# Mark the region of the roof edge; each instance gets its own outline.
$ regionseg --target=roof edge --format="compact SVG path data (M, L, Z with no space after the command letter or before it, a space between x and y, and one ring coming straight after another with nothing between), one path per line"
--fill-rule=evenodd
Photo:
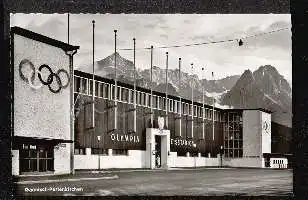
M23 36L30 39L44 43L56 47L60 48L65 51L71 51L76 50L80 48L79 46L74 46L58 40L54 39L38 33L33 32L29 30L16 26L10 28L12 33Z

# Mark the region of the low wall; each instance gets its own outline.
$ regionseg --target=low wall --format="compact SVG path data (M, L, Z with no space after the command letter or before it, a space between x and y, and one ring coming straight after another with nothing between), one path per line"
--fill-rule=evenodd
M127 156L123 155L115 155L117 156L109 155L105 156L101 155L99 159L99 155L89 155L91 154L83 155L74 155L74 168L78 170L79 169L98 169L99 167L98 161L100 160L100 169L117 168L145 168L145 151L133 150L129 150L129 152Z
M12 150L12 175L19 175L19 150Z
M102 156L95 155L91 155L89 148L86 155L74 155L74 168L78 170L79 169L98 169L99 167L98 163L100 159L100 169L117 168L146 168L146 151L134 150L129 150L128 156L114 156L109 153L109 155ZM218 156L218 158L198 157L178 157L176 152L170 152L168 160L169 167L191 167L214 166L220 166L220 160Z
M170 167L195 167L212 166L218 166L220 165L219 158L215 158L197 157L176 157L175 156L174 161Z
M71 144L62 144L64 145L59 145L54 147L54 174L69 174L70 172L70 145L73 145Z
M260 158L248 158L242 157L244 158L224 158L223 161L223 166L230 167L244 167L261 168L262 166L262 159Z

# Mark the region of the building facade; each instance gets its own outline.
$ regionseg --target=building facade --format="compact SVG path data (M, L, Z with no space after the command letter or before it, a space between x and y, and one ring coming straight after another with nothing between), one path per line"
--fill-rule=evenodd
M11 47L12 93L13 122L12 141L12 175L43 173L65 174L73 172L73 123L71 115L73 96L73 75L73 69L72 64L73 54L79 47L70 45L24 29L17 27L11 27Z
M272 153L271 116L270 112L263 109L244 110L240 109L221 109L214 107L214 121L213 117L213 107L177 97L168 95L167 102L163 93L153 91L152 110L151 106L151 91L148 89L136 87L136 109L134 109L134 89L133 85L117 82L117 90L113 80L95 76L94 108L92 97L92 74L75 70L74 80L75 86L75 169L117 168L154 168L161 164L149 165L149 159L162 159L162 154L167 155L167 167L189 167L210 166L259 167L269 167L271 162L270 158ZM149 129L156 133L159 129L158 118L163 117L166 123L164 129L169 131L170 140L166 146L166 151L162 152L162 137L155 133L152 146L148 146ZM134 130L135 119L136 117L136 127ZM99 164L96 157L100 157ZM125 164L120 161L125 159ZM118 91L115 97L114 91ZM168 135L164 132L160 135ZM153 120L151 124L151 113Z
M270 112L262 109L223 109L207 105L170 95L162 93L139 87L134 90L134 85L118 82L116 88L114 80L95 76L93 85L91 74L73 69L73 56L79 47L70 45L18 27L12 27L11 32L11 66L13 122L12 133L12 175L45 173L58 174L74 173L74 170L87 169L130 168L153 168L222 166L245 167L287 167L290 163L290 151L291 129L272 122Z

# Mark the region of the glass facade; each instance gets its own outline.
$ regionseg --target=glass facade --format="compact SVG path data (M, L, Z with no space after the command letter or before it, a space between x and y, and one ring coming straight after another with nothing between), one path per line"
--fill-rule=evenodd
M243 124L242 113L243 112L240 111L236 112L226 112L224 115L224 153L225 157L234 158L243 156Z

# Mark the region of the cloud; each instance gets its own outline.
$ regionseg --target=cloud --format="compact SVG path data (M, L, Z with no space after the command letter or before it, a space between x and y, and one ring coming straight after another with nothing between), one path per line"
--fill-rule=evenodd
M70 14L70 43L76 45L80 45L80 49L74 59L75 66L81 66L86 65L92 62L92 20L96 20L95 27L95 56L96 60L102 59L113 53L114 49L114 29L118 29L118 48L133 48L133 43L132 38L136 37L136 47L141 48L153 46L155 48L159 46L177 45L231 39L262 33L281 28L291 27L291 19L290 14L232 14L228 15L216 14L212 15L192 14L170 14L166 15L158 14L93 14ZM170 68L178 68L178 58L181 57L183 61L183 71L190 72L190 63L193 62L196 67L195 73L200 75L201 66L205 66L207 70L206 78L211 79L211 71L215 72L217 78L241 73L246 69L256 70L261 64L270 64L276 67L279 72L291 83L292 79L291 50L291 30L289 30L257 37L244 39L244 45L239 47L237 42L232 42L191 47L154 50L154 64L164 68L165 64L165 51L169 52ZM20 26L62 41L67 41L67 15L63 14L15 14L11 16L11 24ZM150 66L150 50L139 50L136 52L137 58L136 63L138 67L147 68ZM122 56L132 61L133 55L132 51L119 51Z

